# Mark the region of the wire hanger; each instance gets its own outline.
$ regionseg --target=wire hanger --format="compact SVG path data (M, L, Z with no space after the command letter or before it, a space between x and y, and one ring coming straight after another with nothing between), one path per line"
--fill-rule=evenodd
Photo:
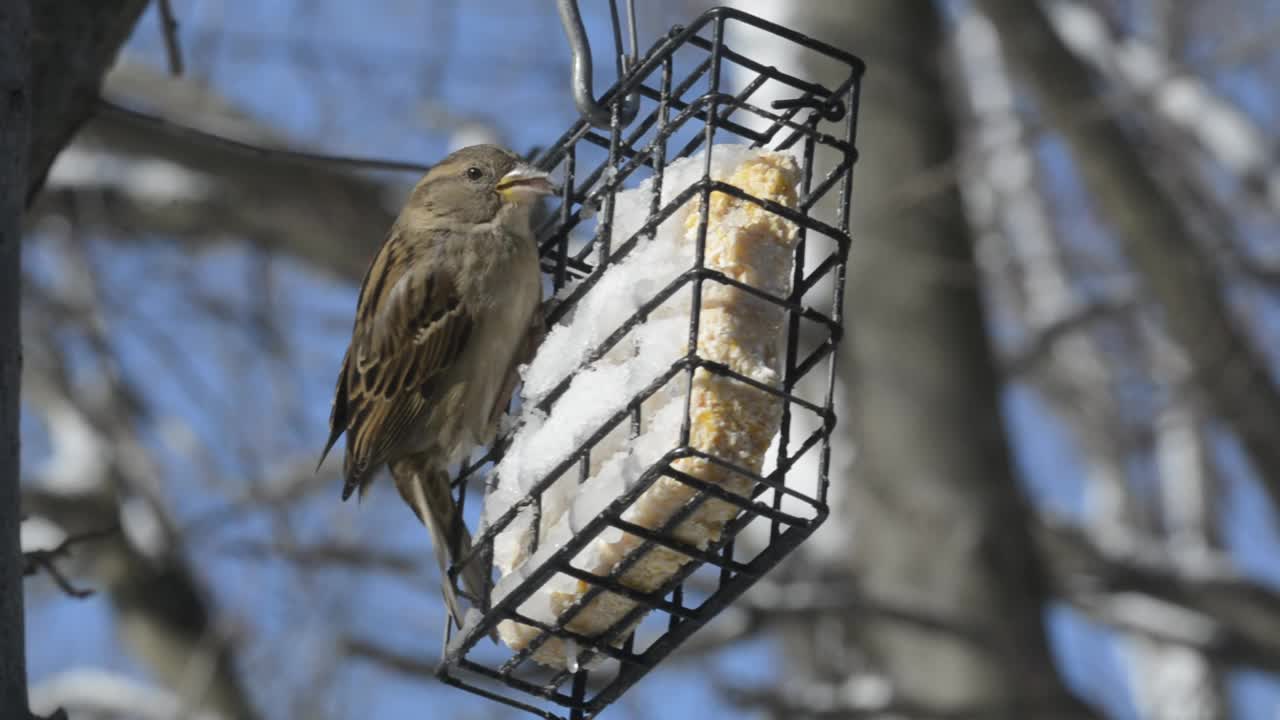
M596 128L611 128L613 121L613 111L594 98L592 85L593 67L590 45L582 20L577 0L557 0L557 7L573 57L571 81L575 105L582 116ZM634 0L625 0L630 50L629 54L624 51L621 25L617 0L609 0L614 44L616 49L615 62L619 80L638 64L638 46ZM639 92L633 92L619 109L619 124L624 127L635 118L639 107Z

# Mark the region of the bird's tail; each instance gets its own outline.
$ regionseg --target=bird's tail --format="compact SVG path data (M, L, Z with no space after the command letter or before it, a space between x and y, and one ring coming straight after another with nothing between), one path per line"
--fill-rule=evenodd
M449 476L420 455L396 461L390 467L396 486L403 498L427 528L431 536L434 553L440 568L442 589L445 602L454 621L461 628L463 624L463 611L456 593L448 578L448 570L452 559L461 557L471 550L471 537L459 513L450 490ZM473 558L461 570L462 586L478 605L482 600L486 570L484 558Z

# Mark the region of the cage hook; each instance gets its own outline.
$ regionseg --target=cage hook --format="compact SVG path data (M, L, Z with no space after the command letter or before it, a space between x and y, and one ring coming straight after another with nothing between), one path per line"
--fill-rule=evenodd
M594 126L602 129L612 127L613 112L594 98L592 87L593 66L590 46L582 19L577 0L557 0L557 7L573 57L571 76L572 88L575 104L582 116ZM614 40L617 49L616 64L619 80L638 64L637 34L634 0L626 0L627 25L630 42L630 55L624 52L620 23L617 8L617 0L610 0ZM640 98L638 92L633 92L619 110L619 121L624 127L634 119L638 111Z

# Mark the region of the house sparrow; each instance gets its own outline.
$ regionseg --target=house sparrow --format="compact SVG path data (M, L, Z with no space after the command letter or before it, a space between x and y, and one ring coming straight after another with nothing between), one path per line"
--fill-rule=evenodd
M549 177L511 152L493 145L477 145L456 151L434 166L414 189L362 281L351 340L338 379L323 460L340 435L346 433L344 501L357 489L363 498L378 467L386 462L402 497L428 529L441 570L445 602L456 623L463 624L458 600L446 573L451 560L470 550L470 538L451 493L447 466L466 459L475 446L490 443L515 385L518 364L527 361L543 330L541 274L529 216L539 197L555 191ZM465 591L478 603L487 569L481 560L467 563L461 574Z

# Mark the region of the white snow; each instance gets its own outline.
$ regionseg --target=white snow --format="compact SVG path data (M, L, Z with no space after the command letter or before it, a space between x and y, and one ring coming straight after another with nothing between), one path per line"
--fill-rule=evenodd
M69 536L64 529L50 520L41 516L33 516L22 521L20 525L20 545L22 552L44 551L53 550Z
M450 654L455 653L466 639L479 625L483 621L484 615L479 609L473 608L469 608L464 615L462 626L457 632L453 634L447 646L446 652Z
M567 668L570 672L575 673L579 671L580 666L577 643L571 639L566 641L565 646L566 648L565 653L568 660Z
M142 720L162 720L179 717L195 720L227 720L221 715L212 711L192 709L182 698L168 690L147 685L125 675L90 667L75 667L46 678L33 686L30 695L30 705L32 710L43 715L51 714L60 707L68 710L71 717L125 716Z
M50 170L49 185L54 186L80 188L98 187L109 184L122 186L128 189L130 195L157 202L192 200L206 197L212 190L212 183L207 177L173 161L158 158L130 159L73 144L60 154Z
M83 412L57 397L49 397L45 417L53 451L50 457L36 472L44 488L59 494L70 495L94 492L106 483L105 471L107 464L103 459L110 456L112 450L108 442L92 425Z
M163 520L150 500L137 496L132 496L125 499L120 506L120 514L122 530L133 546L142 550L152 557L157 557L167 550L169 539Z

